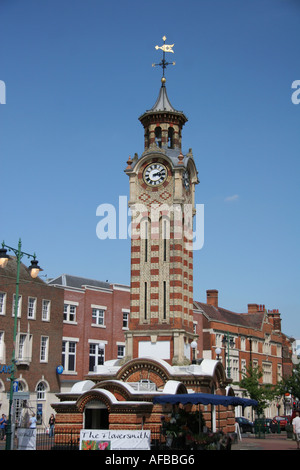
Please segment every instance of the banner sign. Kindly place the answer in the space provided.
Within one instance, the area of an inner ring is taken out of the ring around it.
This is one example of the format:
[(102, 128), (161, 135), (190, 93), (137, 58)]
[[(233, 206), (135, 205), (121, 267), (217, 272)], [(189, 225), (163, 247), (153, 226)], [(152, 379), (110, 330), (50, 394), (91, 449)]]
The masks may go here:
[(18, 428), (17, 432), (18, 442), (18, 450), (36, 450), (36, 428), (31, 428), (33, 429), (27, 428)]
[(80, 450), (150, 450), (150, 436), (151, 432), (148, 430), (85, 430), (80, 431)]

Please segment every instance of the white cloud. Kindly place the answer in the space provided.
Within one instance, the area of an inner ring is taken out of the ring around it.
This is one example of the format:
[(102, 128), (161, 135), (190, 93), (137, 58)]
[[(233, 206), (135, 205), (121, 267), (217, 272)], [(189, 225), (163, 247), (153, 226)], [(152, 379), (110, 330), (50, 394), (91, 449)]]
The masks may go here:
[(231, 202), (235, 201), (239, 199), (239, 195), (235, 194), (236, 195), (229, 196), (225, 198), (226, 203), (227, 202)]

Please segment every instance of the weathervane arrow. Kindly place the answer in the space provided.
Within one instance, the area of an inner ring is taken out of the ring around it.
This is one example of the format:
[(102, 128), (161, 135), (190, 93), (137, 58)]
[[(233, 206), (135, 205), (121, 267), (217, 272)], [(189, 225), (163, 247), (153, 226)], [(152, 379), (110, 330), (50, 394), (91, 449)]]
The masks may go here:
[(174, 45), (174, 44), (171, 45), (165, 44), (166, 38), (164, 35), (163, 38), (164, 44), (161, 46), (156, 45), (155, 48), (156, 50), (161, 49), (163, 52), (163, 58), (161, 62), (157, 64), (152, 64), (153, 67), (157, 66), (161, 66), (163, 70), (163, 78), (165, 73), (165, 71), (164, 73), (166, 67), (169, 65), (175, 65), (175, 62), (167, 62), (165, 59), (165, 53), (167, 52), (174, 53), (173, 49)]

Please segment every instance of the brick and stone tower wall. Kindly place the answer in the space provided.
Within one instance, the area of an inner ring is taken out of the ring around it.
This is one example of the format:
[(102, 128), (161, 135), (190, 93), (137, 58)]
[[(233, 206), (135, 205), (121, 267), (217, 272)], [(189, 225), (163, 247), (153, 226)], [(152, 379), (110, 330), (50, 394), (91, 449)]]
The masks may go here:
[(129, 206), (132, 212), (131, 235), (131, 299), (129, 331), (126, 335), (126, 354), (128, 359), (149, 355), (166, 360), (172, 364), (182, 364), (190, 362), (190, 344), (195, 336), (193, 332), (193, 255), (192, 244), (193, 218), (195, 214), (194, 191), (198, 181), (196, 167), (191, 150), (186, 155), (182, 155), (181, 142), (182, 128), (187, 119), (183, 113), (175, 110), (169, 102), (164, 80), (162, 84), (157, 102), (151, 110), (147, 111), (139, 118), (144, 128), (144, 153), (139, 157), (129, 158), (125, 172), (129, 175), (130, 193)]

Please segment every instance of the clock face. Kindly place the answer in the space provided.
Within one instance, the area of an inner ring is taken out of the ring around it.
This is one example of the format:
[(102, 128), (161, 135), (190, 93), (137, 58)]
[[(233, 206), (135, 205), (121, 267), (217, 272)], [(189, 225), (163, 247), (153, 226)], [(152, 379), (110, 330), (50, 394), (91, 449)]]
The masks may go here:
[(143, 174), (143, 178), (145, 182), (147, 185), (155, 187), (161, 184), (166, 180), (168, 173), (166, 168), (163, 164), (159, 163), (150, 163), (145, 169)]
[(189, 189), (190, 183), (189, 173), (186, 169), (183, 175), (183, 183), (185, 188), (188, 189)]

